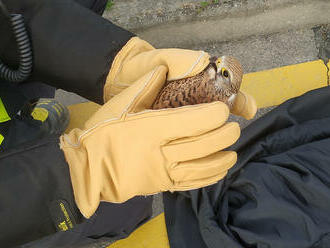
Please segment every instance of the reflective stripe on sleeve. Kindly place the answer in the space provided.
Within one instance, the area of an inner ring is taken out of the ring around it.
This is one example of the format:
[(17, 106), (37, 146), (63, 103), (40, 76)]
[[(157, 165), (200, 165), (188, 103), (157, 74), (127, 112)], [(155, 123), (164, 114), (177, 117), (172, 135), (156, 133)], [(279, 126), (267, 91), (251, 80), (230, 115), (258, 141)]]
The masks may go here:
[(2, 101), (0, 97), (0, 123), (5, 122), (11, 120), (10, 116), (8, 114)]

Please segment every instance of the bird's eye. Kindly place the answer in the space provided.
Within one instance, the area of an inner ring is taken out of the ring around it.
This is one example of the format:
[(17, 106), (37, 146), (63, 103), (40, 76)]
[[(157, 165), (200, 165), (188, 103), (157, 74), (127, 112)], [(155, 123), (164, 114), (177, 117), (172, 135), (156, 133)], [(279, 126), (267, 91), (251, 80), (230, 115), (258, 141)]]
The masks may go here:
[(222, 75), (226, 78), (230, 77), (229, 76), (229, 72), (225, 69), (223, 67), (222, 71)]

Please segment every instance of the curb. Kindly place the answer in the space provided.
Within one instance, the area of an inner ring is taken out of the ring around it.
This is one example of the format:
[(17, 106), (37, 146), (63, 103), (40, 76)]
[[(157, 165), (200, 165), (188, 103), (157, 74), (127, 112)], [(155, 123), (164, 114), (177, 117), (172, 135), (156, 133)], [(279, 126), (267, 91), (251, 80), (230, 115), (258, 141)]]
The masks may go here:
[[(118, 6), (114, 5), (114, 10), (106, 12), (104, 16), (120, 26), (134, 32), (141, 38), (151, 43), (157, 48), (172, 47), (183, 47), (187, 48), (199, 44), (204, 44), (210, 42), (222, 42), (232, 40), (237, 40), (256, 35), (265, 35), (285, 31), (292, 29), (309, 28), (330, 22), (330, 17), (327, 10), (330, 10), (330, 2), (321, 0), (307, 1), (308, 0), (300, 1), (286, 0), (286, 5), (279, 5), (277, 1), (266, 1), (266, 3), (248, 8), (244, 8), (244, 6), (228, 8), (223, 10), (221, 7), (206, 10), (205, 15), (189, 16), (182, 14), (175, 15), (178, 20), (174, 19), (168, 20), (155, 17), (150, 18), (158, 25), (149, 26), (149, 22), (144, 24), (144, 19), (148, 19), (148, 15), (146, 14), (139, 18), (139, 13), (131, 16), (130, 11), (124, 3), (118, 3)], [(155, 8), (150, 14), (154, 15), (156, 10)], [(118, 12), (120, 13), (116, 18), (115, 14)], [(158, 18), (163, 21), (157, 22)], [(134, 26), (131, 22), (136, 23)], [(136, 6), (133, 3), (132, 7)]]

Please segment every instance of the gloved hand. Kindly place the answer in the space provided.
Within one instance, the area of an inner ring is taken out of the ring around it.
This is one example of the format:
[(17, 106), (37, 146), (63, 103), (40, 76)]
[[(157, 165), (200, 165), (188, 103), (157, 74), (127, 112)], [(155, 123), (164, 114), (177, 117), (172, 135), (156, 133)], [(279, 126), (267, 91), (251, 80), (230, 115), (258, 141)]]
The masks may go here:
[(235, 101), (233, 107), (231, 110), (231, 113), (235, 115), (240, 116), (248, 120), (253, 118), (255, 115), (257, 111), (257, 105), (254, 98), (250, 95), (241, 91), (240, 90), (235, 99)]
[[(202, 51), (198, 51), (179, 49), (156, 49), (145, 41), (137, 37), (135, 37), (130, 39), (127, 43), (119, 52), (116, 56), (113, 62), (104, 87), (104, 102), (106, 102), (114, 96), (134, 83), (139, 78), (154, 69), (158, 66), (163, 65), (168, 68), (168, 72), (166, 80), (170, 81), (197, 75), (206, 68), (209, 63), (209, 54)], [(232, 112), (233, 114), (241, 116), (247, 119), (253, 118), (257, 110), (256, 104), (254, 98), (243, 92), (239, 92), (236, 97)]]
[[(198, 188), (215, 183), (224, 177), (228, 170), (236, 163), (236, 153), (232, 151), (221, 151), (234, 143), (239, 138), (240, 130), (237, 123), (231, 123), (225, 124), (229, 115), (228, 106), (220, 102), (190, 106), (174, 109), (154, 110), (150, 109), (159, 92), (167, 80), (191, 76), (198, 74), (209, 64), (209, 55), (202, 51), (196, 51), (177, 49), (155, 49), (146, 42), (133, 37), (123, 48), (114, 59), (104, 90), (105, 104), (88, 120), (83, 129), (74, 129), (67, 135), (61, 136), (61, 146), (69, 165), (76, 203), (84, 216), (89, 217), (94, 213), (100, 201), (123, 202), (137, 195), (147, 195), (165, 191), (188, 190)], [(234, 112), (250, 119), (255, 114), (256, 105), (252, 97), (240, 92), (235, 103)]]
[(221, 151), (234, 143), (240, 135), (240, 130), (237, 123), (231, 123), (225, 124), (229, 114), (228, 107), (223, 103), (217, 102), (171, 109), (155, 110), (149, 109), (165, 81), (169, 69), (165, 66), (158, 66), (143, 76), (123, 92), (115, 96), (98, 110), (85, 125), (84, 130), (74, 129), (67, 135), (61, 136), (61, 146), (69, 166), (76, 203), (83, 215), (87, 218), (93, 214), (100, 201), (123, 202), (137, 195), (149, 195), (164, 191), (189, 190), (212, 184), (223, 178), (236, 161), (236, 153), (232, 151)]

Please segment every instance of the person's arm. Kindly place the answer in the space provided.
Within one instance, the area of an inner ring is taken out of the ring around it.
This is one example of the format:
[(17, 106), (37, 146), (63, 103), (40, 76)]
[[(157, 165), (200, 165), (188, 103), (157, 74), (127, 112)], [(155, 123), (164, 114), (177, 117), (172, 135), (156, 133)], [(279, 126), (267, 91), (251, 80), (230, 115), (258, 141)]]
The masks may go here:
[[(173, 109), (151, 111), (149, 108), (167, 79), (193, 76), (204, 70), (209, 63), (209, 56), (206, 52), (177, 49), (156, 49), (127, 31), (121, 29), (71, 1), (63, 0), (5, 0), (11, 11), (23, 13), (28, 25), (34, 51), (34, 69), (32, 77), (64, 89), (72, 91), (100, 103), (106, 102), (87, 122), (84, 128), (71, 130), (70, 134), (61, 137), (61, 152), (56, 139), (38, 147), (17, 153), (4, 159), (0, 164), (9, 166), (23, 160), (22, 165), (31, 164), (30, 170), (24, 170), (21, 177), (19, 169), (10, 174), (3, 172), (3, 192), (15, 199), (6, 205), (16, 214), (25, 201), (14, 195), (25, 187), (15, 188), (9, 187), (16, 181), (17, 185), (33, 185), (32, 189), (41, 200), (32, 200), (23, 212), (31, 219), (37, 221), (18, 229), (24, 231), (38, 229), (42, 224), (49, 233), (55, 230), (51, 221), (54, 210), (49, 211), (49, 202), (62, 198), (68, 202), (69, 208), (74, 213), (80, 213), (87, 218), (92, 215), (101, 201), (121, 203), (137, 195), (147, 195), (165, 191), (187, 190), (202, 187), (216, 182), (224, 177), (228, 169), (236, 163), (236, 152), (223, 150), (239, 139), (239, 126), (234, 123), (226, 124), (229, 113), (227, 106), (220, 102)], [(244, 94), (239, 94), (234, 112), (250, 119), (255, 114), (256, 106), (253, 99)], [(48, 195), (48, 185), (53, 185), (53, 189), (64, 186), (63, 193), (50, 194), (45, 204), (43, 196)], [(34, 211), (33, 201), (43, 214), (39, 219)], [(15, 227), (15, 223), (6, 222), (12, 231)], [(39, 167), (46, 172), (44, 181), (44, 174), (38, 173)], [(63, 175), (58, 177), (55, 170), (60, 170)], [(47, 167), (41, 168), (42, 164), (47, 163)], [(25, 183), (25, 177), (32, 180)]]
[[(33, 57), (33, 71), (29, 81), (40, 81), (59, 88), (76, 93), (82, 96), (98, 103), (103, 103), (103, 88), (112, 63), (119, 50), (135, 35), (115, 25), (88, 9), (73, 1), (61, 0), (54, 1), (50, 0), (2, 0), (10, 13), (23, 14), (32, 45)], [(0, 59), (9, 65), (14, 66), (18, 64), (18, 58), (16, 50), (16, 43), (12, 38), (10, 42), (0, 43)]]
[(40, 238), (60, 230), (64, 231), (72, 228), (83, 220), (82, 216), (76, 205), (73, 194), (69, 170), (63, 154), (59, 147), (58, 136), (30, 142), (5, 152), (0, 153), (0, 217), (1, 221), (0, 230), (0, 247), (11, 247), (15, 245), (23, 244)]

